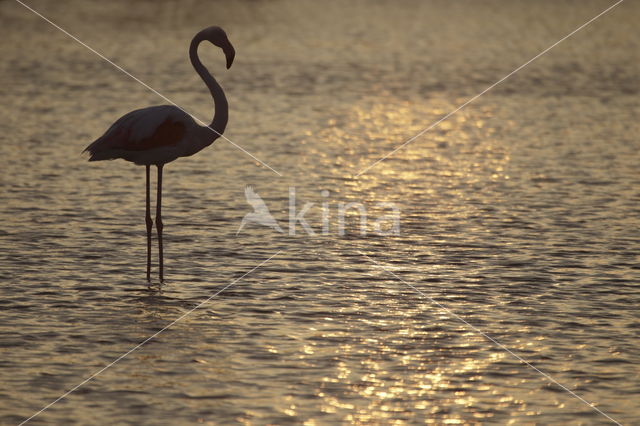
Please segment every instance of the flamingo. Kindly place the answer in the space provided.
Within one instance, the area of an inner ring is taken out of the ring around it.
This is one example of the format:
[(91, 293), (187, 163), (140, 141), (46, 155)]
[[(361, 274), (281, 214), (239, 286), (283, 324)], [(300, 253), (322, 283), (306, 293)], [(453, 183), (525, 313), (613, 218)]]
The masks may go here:
[(223, 90), (199, 59), (197, 52), (199, 44), (205, 40), (222, 49), (225, 55), (227, 70), (231, 67), (235, 54), (235, 50), (223, 29), (213, 26), (204, 29), (196, 34), (190, 43), (189, 54), (191, 63), (208, 88), (214, 101), (215, 113), (210, 126), (199, 126), (192, 117), (179, 107), (172, 105), (153, 106), (132, 111), (119, 118), (103, 135), (92, 143), (83, 151), (90, 154), (89, 161), (111, 160), (120, 158), (146, 167), (146, 214), (145, 218), (147, 233), (147, 280), (151, 281), (151, 236), (153, 225), (150, 208), (150, 167), (154, 164), (157, 168), (157, 193), (155, 222), (158, 236), (159, 260), (159, 279), (163, 283), (163, 243), (162, 236), (163, 226), (161, 214), (162, 173), (164, 165), (181, 157), (191, 156), (213, 143), (225, 130), (228, 120), (228, 103)]

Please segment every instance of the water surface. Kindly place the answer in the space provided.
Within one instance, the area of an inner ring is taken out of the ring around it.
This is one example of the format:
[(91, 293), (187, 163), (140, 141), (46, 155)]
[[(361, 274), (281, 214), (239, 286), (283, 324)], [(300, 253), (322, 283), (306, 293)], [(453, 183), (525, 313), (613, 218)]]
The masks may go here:
[[(225, 87), (231, 107), (227, 136), (279, 171), (281, 178), (224, 141), (166, 167), (164, 201), (166, 284), (145, 283), (144, 169), (121, 161), (88, 164), (79, 152), (120, 115), (163, 100), (15, 2), (0, 2), (3, 31), (0, 139), (2, 202), (0, 209), (0, 422), (15, 425), (272, 255), (276, 257), (34, 419), (33, 424), (319, 423), (521, 423), (606, 424), (608, 419), (522, 363), (462, 321), (477, 327), (621, 423), (632, 424), (640, 418), (639, 268), (639, 85), (638, 5), (627, 1), (463, 110), (358, 178), (354, 175), (610, 5), (607, 1), (567, 2), (336, 2), (265, 2), (28, 2), (37, 10), (191, 112), (203, 118), (211, 116), (211, 100), (186, 58), (191, 35), (211, 23), (224, 26), (237, 49), (236, 63), (225, 72), (221, 53), (203, 46), (200, 56)], [(250, 209), (242, 193), (248, 183), (257, 190), (285, 229), (289, 215), (289, 187), (295, 187), (298, 203), (316, 202), (306, 217), (318, 235), (285, 235), (255, 224), (235, 235), (242, 218)], [(384, 213), (375, 203), (395, 203), (401, 211), (401, 235), (376, 236), (371, 220), (365, 237), (351, 216), (345, 236), (337, 235), (338, 202), (363, 202), (373, 219)], [(331, 215), (329, 235), (321, 235), (321, 202), (328, 202)]]

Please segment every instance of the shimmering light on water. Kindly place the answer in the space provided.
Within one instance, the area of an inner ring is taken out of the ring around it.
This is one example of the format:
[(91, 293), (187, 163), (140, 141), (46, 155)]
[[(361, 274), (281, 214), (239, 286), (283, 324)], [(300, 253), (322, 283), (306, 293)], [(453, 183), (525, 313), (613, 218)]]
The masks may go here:
[[(190, 111), (204, 118), (211, 114), (211, 101), (187, 60), (186, 47), (194, 32), (213, 23), (225, 27), (237, 49), (236, 63), (226, 72), (219, 51), (205, 47), (200, 54), (227, 91), (231, 110), (227, 136), (285, 174), (281, 179), (222, 140), (198, 155), (167, 165), (165, 181), (166, 285), (148, 288), (144, 280), (144, 170), (122, 162), (89, 164), (78, 153), (123, 112), (162, 101), (12, 1), (1, 2), (3, 98), (0, 143), (2, 202), (0, 209), (0, 423), (17, 423), (273, 254), (283, 253), (37, 418), (40, 423), (85, 424), (241, 423), (245, 424), (410, 423), (605, 423), (605, 418), (462, 323), (452, 312), (489, 334), (622, 423), (633, 423), (640, 415), (638, 326), (640, 214), (638, 67), (637, 3), (627, 2), (434, 129), (355, 180), (361, 170), (611, 4), (607, 2), (369, 2), (246, 1), (234, 2), (33, 2), (28, 3)], [(307, 221), (319, 232), (322, 202), (330, 203), (330, 235), (285, 235), (254, 225), (235, 236), (240, 220), (249, 210), (242, 191), (252, 184), (284, 227), (289, 215), (289, 187), (295, 186), (299, 204), (314, 202)], [(377, 203), (392, 202), (402, 210), (400, 236), (360, 235), (353, 211), (345, 237), (337, 234), (338, 202), (364, 202), (372, 218), (386, 213)], [(424, 298), (384, 269), (424, 292)], [(451, 310), (440, 309), (429, 297)]]

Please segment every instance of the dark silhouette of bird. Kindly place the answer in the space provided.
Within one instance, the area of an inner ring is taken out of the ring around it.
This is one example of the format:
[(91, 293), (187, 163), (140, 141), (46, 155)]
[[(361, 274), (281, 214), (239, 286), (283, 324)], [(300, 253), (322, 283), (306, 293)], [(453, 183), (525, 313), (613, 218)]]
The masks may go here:
[(222, 88), (201, 62), (197, 53), (198, 46), (205, 40), (222, 49), (226, 57), (227, 69), (231, 67), (235, 56), (235, 51), (226, 34), (220, 27), (213, 26), (202, 30), (192, 39), (189, 50), (189, 57), (194, 68), (208, 87), (215, 105), (215, 113), (210, 126), (201, 126), (195, 122), (193, 118), (179, 107), (171, 105), (153, 106), (132, 111), (121, 117), (99, 138), (92, 143), (84, 150), (90, 154), (89, 161), (121, 159), (146, 166), (146, 210), (147, 244), (147, 280), (150, 280), (151, 258), (151, 234), (153, 226), (150, 210), (150, 167), (155, 165), (157, 169), (156, 229), (158, 234), (159, 256), (159, 271), (160, 281), (164, 280), (163, 267), (163, 242), (162, 237), (163, 225), (161, 215), (162, 171), (164, 165), (181, 157), (191, 156), (213, 143), (225, 130), (228, 120), (228, 103)]

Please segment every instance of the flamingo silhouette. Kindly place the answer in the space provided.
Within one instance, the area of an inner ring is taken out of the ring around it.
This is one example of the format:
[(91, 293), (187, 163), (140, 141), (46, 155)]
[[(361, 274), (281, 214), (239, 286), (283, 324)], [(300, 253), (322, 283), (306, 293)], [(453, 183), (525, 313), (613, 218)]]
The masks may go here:
[(280, 232), (284, 232), (271, 214), (268, 208), (260, 196), (256, 193), (252, 187), (248, 185), (245, 189), (245, 196), (248, 203), (253, 207), (254, 211), (249, 213), (244, 216), (238, 229), (236, 235), (242, 230), (246, 223), (254, 223), (269, 227)]
[(163, 282), (163, 244), (162, 235), (163, 225), (161, 216), (162, 171), (164, 165), (180, 157), (190, 156), (210, 145), (224, 132), (228, 121), (228, 105), (226, 97), (221, 87), (200, 61), (197, 52), (199, 44), (205, 40), (222, 49), (226, 57), (227, 69), (231, 67), (236, 52), (221, 27), (213, 26), (202, 30), (192, 39), (189, 50), (189, 57), (194, 68), (208, 87), (215, 105), (215, 114), (209, 126), (199, 126), (191, 116), (177, 106), (167, 105), (155, 106), (132, 111), (118, 119), (103, 135), (88, 146), (83, 152), (89, 152), (90, 156), (89, 161), (111, 160), (120, 158), (146, 167), (146, 219), (147, 237), (147, 280), (150, 280), (151, 258), (151, 234), (153, 226), (150, 210), (150, 166), (157, 166), (157, 182), (156, 227), (158, 235), (159, 255), (159, 280)]

